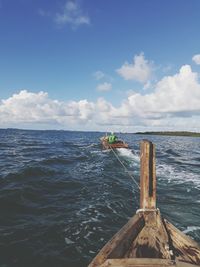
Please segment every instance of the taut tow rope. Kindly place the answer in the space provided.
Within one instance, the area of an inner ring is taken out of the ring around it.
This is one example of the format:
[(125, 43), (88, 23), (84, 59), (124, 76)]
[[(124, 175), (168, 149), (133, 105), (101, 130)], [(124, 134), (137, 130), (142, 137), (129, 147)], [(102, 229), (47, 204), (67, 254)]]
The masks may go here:
[(123, 162), (122, 162), (117, 154), (111, 146), (109, 145), (110, 148), (113, 153), (117, 159), (123, 167), (133, 181), (137, 186), (139, 190), (140, 188), (140, 186), (139, 185), (133, 176), (131, 175), (126, 167)]

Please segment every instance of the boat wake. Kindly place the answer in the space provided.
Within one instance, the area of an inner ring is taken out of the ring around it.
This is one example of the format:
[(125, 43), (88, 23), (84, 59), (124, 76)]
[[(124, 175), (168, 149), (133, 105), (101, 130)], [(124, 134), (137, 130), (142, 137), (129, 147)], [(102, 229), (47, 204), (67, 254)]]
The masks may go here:
[(182, 184), (189, 183), (193, 182), (193, 187), (197, 188), (195, 189), (200, 189), (200, 185), (199, 174), (194, 172), (178, 169), (176, 167), (165, 164), (161, 163), (163, 164), (158, 164), (157, 168), (157, 172), (158, 178), (159, 176), (161, 180), (167, 180), (168, 183)]
[(117, 150), (119, 154), (119, 155), (132, 160), (138, 162), (140, 161), (140, 159), (138, 155), (134, 153), (131, 149), (122, 148), (118, 148)]

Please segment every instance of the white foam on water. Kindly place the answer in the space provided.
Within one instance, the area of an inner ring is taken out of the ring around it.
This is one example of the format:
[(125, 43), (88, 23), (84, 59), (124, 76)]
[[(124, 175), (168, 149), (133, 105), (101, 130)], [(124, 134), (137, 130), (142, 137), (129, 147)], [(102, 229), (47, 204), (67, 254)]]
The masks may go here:
[(97, 146), (97, 144), (93, 143), (92, 144), (85, 146), (80, 146), (80, 148), (88, 148)]
[(199, 230), (200, 230), (200, 227), (198, 226), (188, 226), (183, 232), (183, 233), (187, 234), (185, 233), (193, 232)]
[(108, 149), (103, 149), (105, 150), (101, 150), (101, 153), (110, 153), (110, 150)]
[(114, 213), (117, 214), (116, 210), (112, 208), (110, 204), (109, 203), (106, 205), (108, 208), (109, 209)]
[(200, 189), (200, 182), (199, 175), (196, 173), (191, 172), (189, 171), (177, 169), (174, 166), (165, 164), (159, 164), (156, 169), (157, 173), (157, 176), (161, 176), (165, 178), (166, 179), (168, 183), (174, 182), (177, 184), (182, 184), (187, 182), (191, 182), (194, 184), (195, 188)]
[(89, 239), (90, 235), (94, 234), (92, 233), (94, 232), (89, 231), (88, 232), (84, 237), (84, 238)]
[(65, 238), (65, 242), (67, 245), (74, 244), (74, 243), (75, 242), (70, 239), (66, 237)]
[(122, 148), (118, 148), (117, 150), (121, 156), (129, 158), (135, 161), (138, 161), (139, 163), (140, 159), (139, 156), (135, 154), (134, 153), (131, 149)]
[(99, 150), (95, 150), (90, 152), (92, 153), (90, 154), (99, 154), (103, 153)]

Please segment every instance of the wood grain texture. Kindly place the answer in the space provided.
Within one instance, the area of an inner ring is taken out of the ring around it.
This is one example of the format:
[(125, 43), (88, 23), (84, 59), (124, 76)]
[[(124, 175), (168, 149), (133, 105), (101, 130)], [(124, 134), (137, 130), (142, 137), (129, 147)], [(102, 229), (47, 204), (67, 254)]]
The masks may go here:
[(158, 210), (154, 212), (143, 212), (142, 215), (145, 221), (145, 225), (137, 237), (133, 242), (128, 252), (127, 253), (127, 258), (154, 258), (167, 259), (171, 259), (171, 257), (169, 249), (168, 236), (166, 231), (163, 225), (159, 210)]
[(140, 208), (143, 209), (155, 209), (156, 207), (156, 177), (155, 156), (155, 146), (150, 142), (146, 140), (143, 140), (140, 145), (140, 197)]
[(104, 263), (106, 259), (111, 258), (124, 258), (125, 254), (129, 248), (132, 242), (136, 237), (143, 227), (144, 225), (144, 221), (143, 217), (136, 214), (135, 216), (131, 218), (127, 224), (106, 244), (93, 260), (88, 267), (94, 267), (99, 266), (103, 263)]
[(166, 220), (164, 220), (165, 225), (167, 230), (169, 233), (172, 243), (174, 254), (176, 258), (176, 259), (190, 263), (200, 265), (200, 245), (189, 237), (189, 236), (186, 235), (179, 230), (169, 222)]

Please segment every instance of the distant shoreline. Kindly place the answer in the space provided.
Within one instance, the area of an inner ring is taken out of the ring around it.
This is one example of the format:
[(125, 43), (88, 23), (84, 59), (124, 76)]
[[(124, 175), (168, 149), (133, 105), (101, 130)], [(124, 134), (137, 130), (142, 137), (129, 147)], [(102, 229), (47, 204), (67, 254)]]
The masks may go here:
[[(127, 134), (146, 135), (154, 135), (171, 136), (196, 137), (200, 137), (200, 133), (198, 132), (180, 131), (155, 131), (137, 132), (116, 132), (118, 131), (114, 132), (118, 135), (119, 134)], [(33, 129), (7, 128), (0, 128), (0, 131), (28, 131), (43, 132), (47, 131), (49, 132), (53, 131), (60, 132), (72, 132), (83, 133), (87, 132), (94, 133), (105, 134), (106, 132), (109, 133), (109, 131), (98, 131), (92, 130), (88, 131), (84, 130), (75, 130), (57, 129)]]
[(200, 133), (195, 132), (181, 131), (160, 131), (156, 132), (136, 132), (136, 134), (149, 135), (156, 135), (171, 136), (179, 136), (194, 137), (200, 137)]

